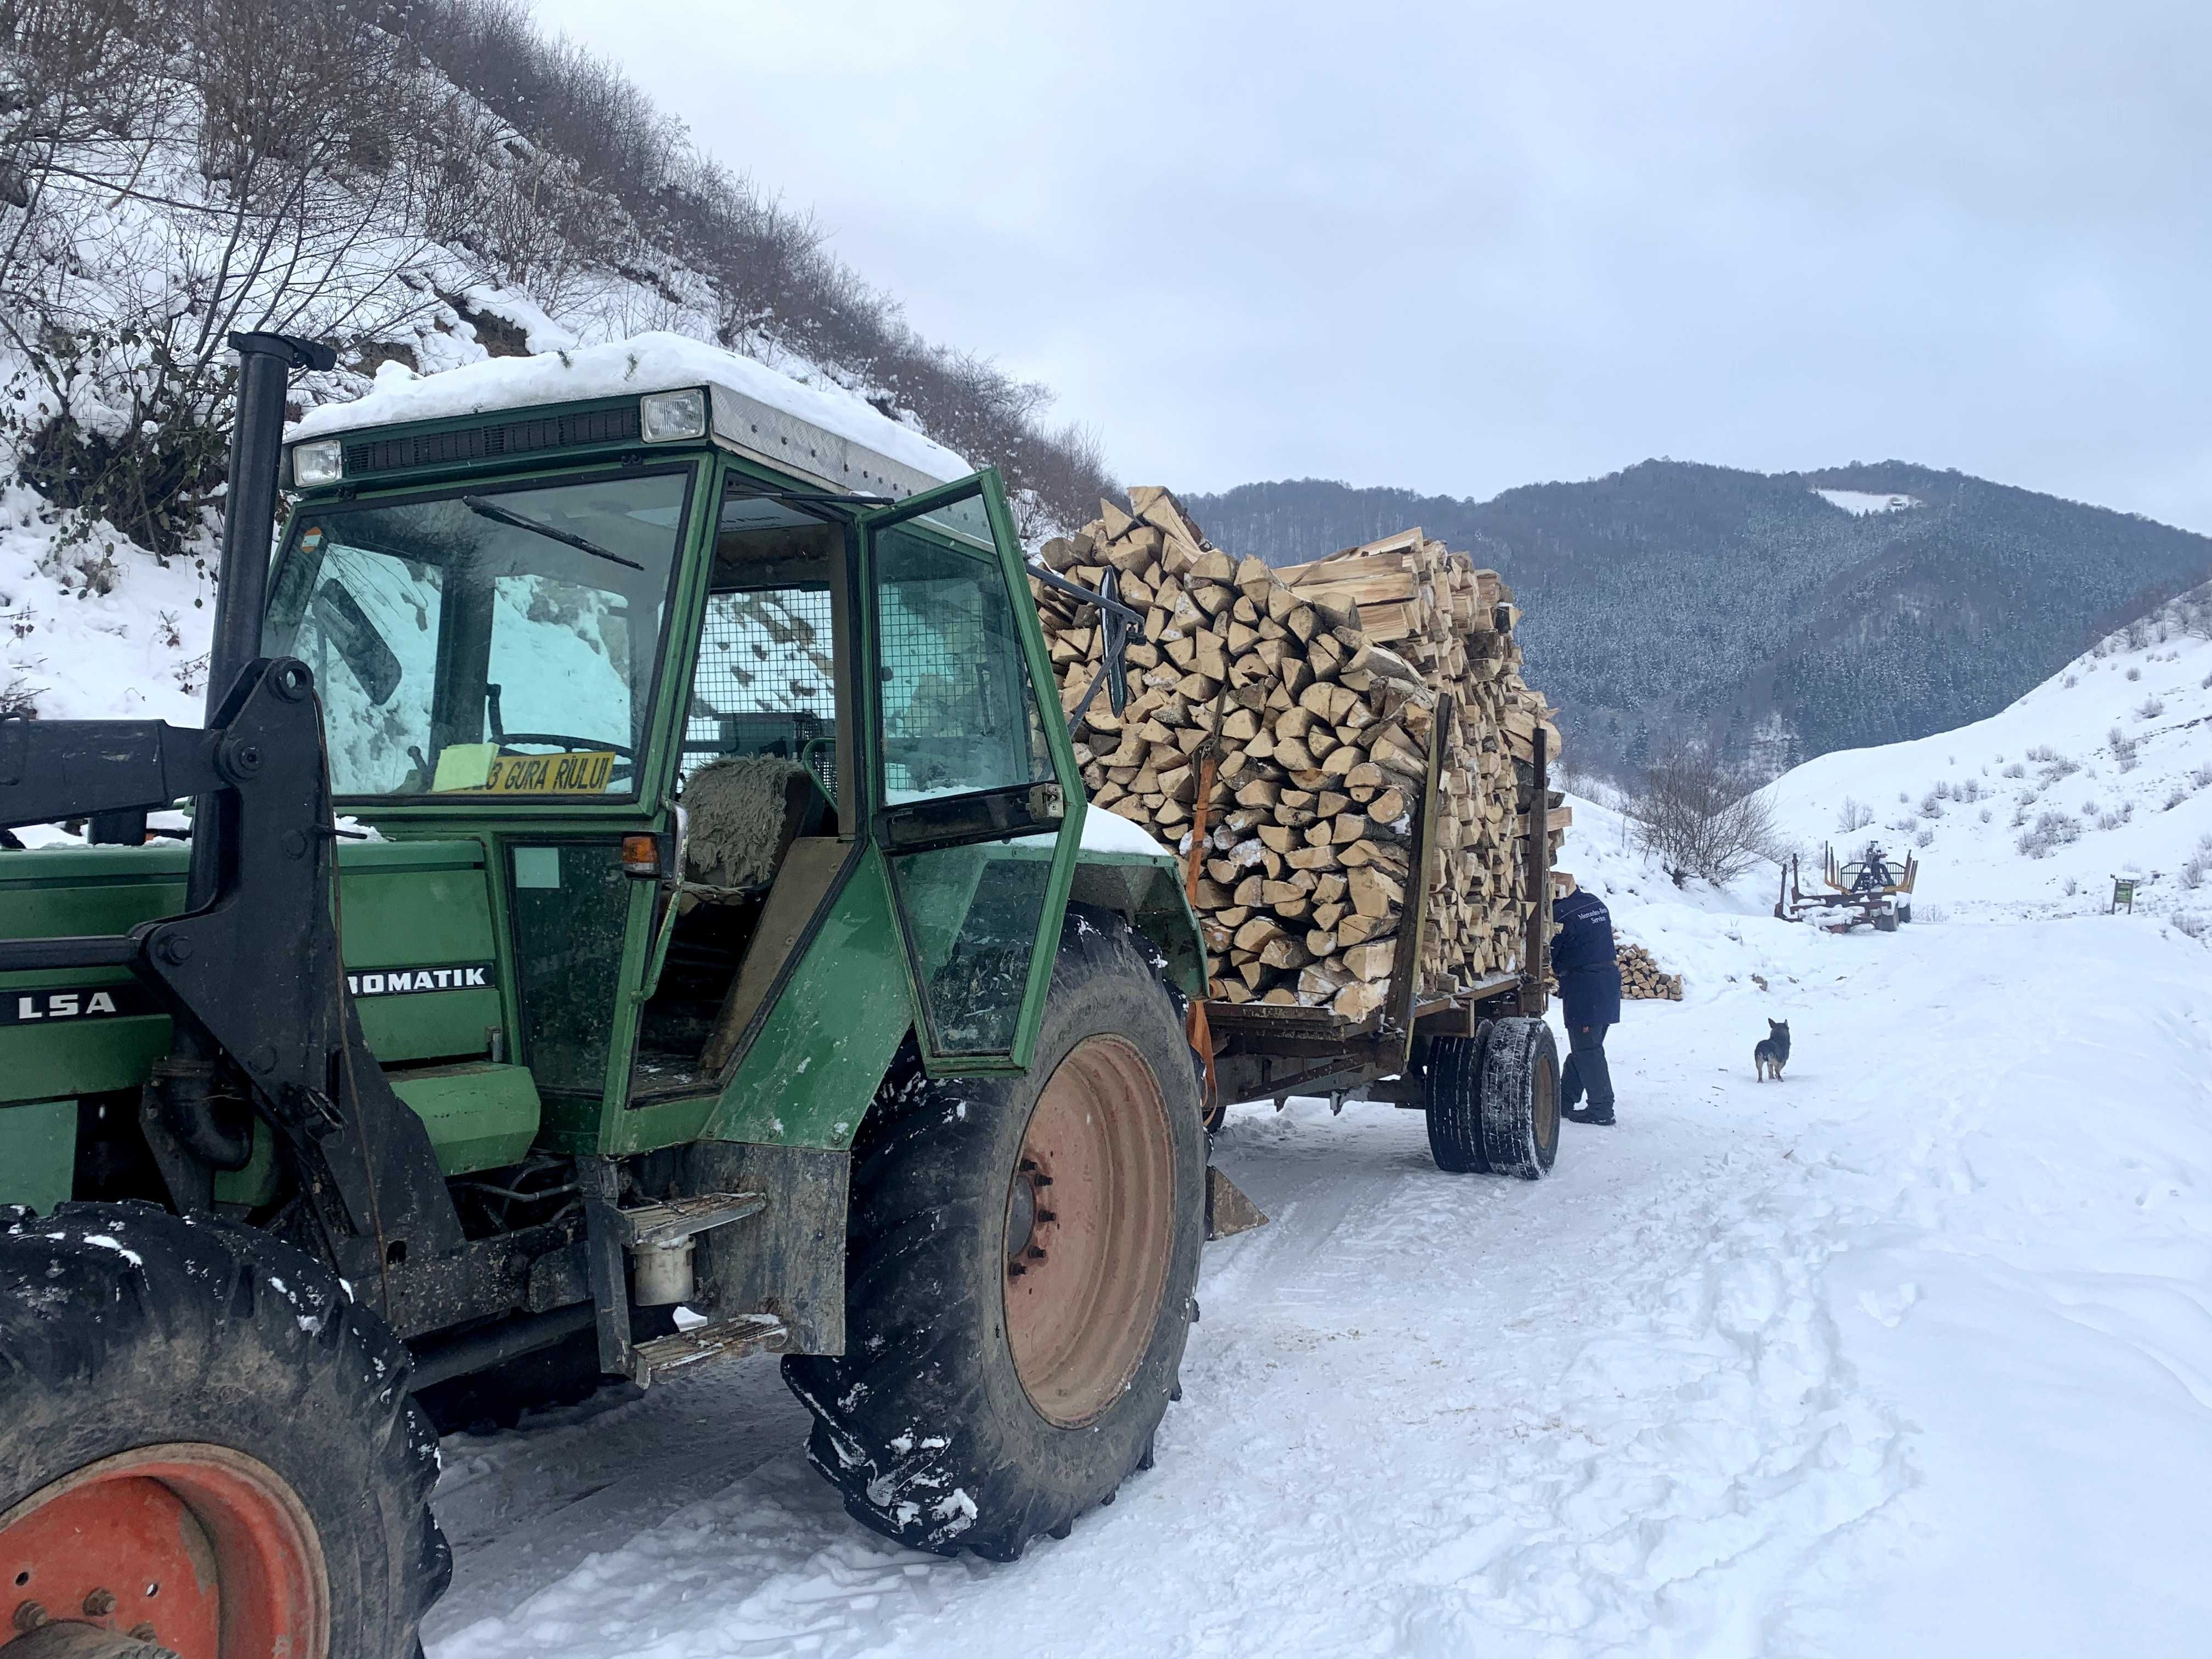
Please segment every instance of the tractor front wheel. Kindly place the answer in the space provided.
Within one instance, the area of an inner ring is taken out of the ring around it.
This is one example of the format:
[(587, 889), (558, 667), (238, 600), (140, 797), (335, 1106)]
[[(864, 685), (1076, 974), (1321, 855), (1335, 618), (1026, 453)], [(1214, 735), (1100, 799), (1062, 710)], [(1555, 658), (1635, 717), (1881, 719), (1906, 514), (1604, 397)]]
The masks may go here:
[(427, 1508), (437, 1468), (435, 1440), (406, 1395), (406, 1351), (379, 1318), (357, 1307), (321, 1263), (264, 1235), (217, 1221), (185, 1221), (147, 1206), (68, 1204), (43, 1218), (19, 1208), (0, 1213), (0, 1656), (169, 1651), (181, 1658), (410, 1659), (420, 1620), (449, 1577), (450, 1559)]
[(1078, 906), (1065, 927), (1032, 1068), (1021, 1077), (927, 1079), (909, 1048), (884, 1081), (854, 1147), (849, 1218), (846, 1356), (787, 1358), (785, 1378), (816, 1418), (810, 1458), (863, 1523), (912, 1547), (1011, 1560), (1038, 1534), (1064, 1535), (1081, 1513), (1112, 1499), (1128, 1474), (1150, 1464), (1154, 1433), (1177, 1387), (1204, 1231), (1205, 1150), (1198, 1089), (1182, 1018), (1141, 943), (1117, 917)]

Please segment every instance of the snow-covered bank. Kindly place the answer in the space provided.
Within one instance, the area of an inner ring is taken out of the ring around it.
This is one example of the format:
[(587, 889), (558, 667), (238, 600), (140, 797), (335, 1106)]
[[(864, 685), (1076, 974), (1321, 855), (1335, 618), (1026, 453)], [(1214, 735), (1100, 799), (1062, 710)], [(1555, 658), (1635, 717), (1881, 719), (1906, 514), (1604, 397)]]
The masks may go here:
[[(1565, 862), (1613, 888), (1623, 928), (1691, 976), (1683, 1004), (1632, 1004), (1613, 1044), (1624, 1121), (1613, 1132), (1571, 1127), (1554, 1177), (1532, 1185), (1440, 1175), (1415, 1114), (1373, 1106), (1237, 1109), (1216, 1153), (1274, 1224), (1209, 1249), (1181, 1403), (1163, 1428), (1158, 1466), (1073, 1531), (1007, 1567), (903, 1554), (854, 1529), (801, 1460), (802, 1418), (765, 1362), (684, 1381), (534, 1434), (450, 1441), (441, 1504), (461, 1543), (456, 1589), (432, 1623), (431, 1659), (518, 1655), (1035, 1654), (2181, 1654), (2200, 1650), (2212, 1598), (2201, 1562), (2212, 1543), (2212, 981), (2202, 949), (2146, 916), (1952, 923), (1838, 939), (1759, 915), (1757, 895), (1682, 895), (1619, 850), (1596, 810), (1579, 811)], [(1784, 1084), (1754, 1083), (1749, 1052), (1769, 1016), (1791, 1021), (1796, 1048)]]
[(1841, 856), (1875, 838), (1895, 853), (1915, 851), (1923, 866), (1917, 908), (1935, 903), (1961, 915), (2084, 914), (2108, 908), (2116, 874), (2142, 878), (2136, 904), (2198, 933), (2212, 926), (2212, 589), (2198, 589), (2112, 636), (1990, 720), (1915, 741), (1824, 755), (1778, 778), (1765, 792), (1779, 823), (1816, 872), (1822, 842), (1834, 842)]

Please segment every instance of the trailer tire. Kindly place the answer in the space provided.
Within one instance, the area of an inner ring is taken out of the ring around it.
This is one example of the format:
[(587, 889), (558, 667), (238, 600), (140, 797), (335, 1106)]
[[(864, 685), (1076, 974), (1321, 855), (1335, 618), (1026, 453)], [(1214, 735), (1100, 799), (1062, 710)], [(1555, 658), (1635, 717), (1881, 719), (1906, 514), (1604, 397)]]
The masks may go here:
[(65, 1203), (44, 1218), (18, 1206), (0, 1210), (0, 1553), (11, 1576), (9, 1608), (34, 1601), (54, 1620), (85, 1619), (97, 1591), (108, 1591), (101, 1626), (120, 1632), (149, 1623), (161, 1644), (215, 1655), (288, 1652), (301, 1659), (414, 1659), (419, 1621), (450, 1578), (451, 1557), (428, 1507), (438, 1468), (436, 1439), (407, 1394), (408, 1352), (380, 1317), (357, 1304), (322, 1263), (264, 1233), (219, 1220), (180, 1218), (149, 1205)]
[(927, 1079), (910, 1042), (887, 1074), (854, 1148), (848, 1234), (847, 1351), (843, 1357), (787, 1357), (784, 1378), (815, 1418), (809, 1458), (860, 1522), (904, 1545), (939, 1553), (1013, 1560), (1038, 1534), (1065, 1534), (1080, 1514), (1111, 1500), (1129, 1474), (1151, 1464), (1155, 1431), (1178, 1385), (1205, 1224), (1205, 1143), (1189, 1046), (1156, 955), (1117, 916), (1071, 905), (1031, 1069), (1022, 1076)]
[(1553, 1167), (1560, 1136), (1560, 1067), (1554, 1038), (1548, 1024), (1540, 1018), (1515, 1017), (1499, 1020), (1492, 1027), (1483, 1054), (1480, 1112), (1483, 1146), (1489, 1168), (1495, 1173), (1538, 1180)]
[(1487, 1173), (1489, 1169), (1480, 1113), (1483, 1054), (1492, 1024), (1486, 1020), (1476, 1035), (1441, 1036), (1430, 1040), (1425, 1081), (1425, 1113), (1432, 1158), (1439, 1170), (1452, 1173)]

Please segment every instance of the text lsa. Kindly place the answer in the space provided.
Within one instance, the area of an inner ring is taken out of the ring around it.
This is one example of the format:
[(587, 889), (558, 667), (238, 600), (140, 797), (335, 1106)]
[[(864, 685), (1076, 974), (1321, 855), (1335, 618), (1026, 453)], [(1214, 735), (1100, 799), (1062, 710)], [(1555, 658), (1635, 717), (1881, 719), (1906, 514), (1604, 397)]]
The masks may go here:
[(16, 1000), (16, 1018), (21, 1021), (66, 1018), (112, 1014), (118, 1012), (114, 994), (103, 989), (88, 993), (58, 992), (20, 995)]

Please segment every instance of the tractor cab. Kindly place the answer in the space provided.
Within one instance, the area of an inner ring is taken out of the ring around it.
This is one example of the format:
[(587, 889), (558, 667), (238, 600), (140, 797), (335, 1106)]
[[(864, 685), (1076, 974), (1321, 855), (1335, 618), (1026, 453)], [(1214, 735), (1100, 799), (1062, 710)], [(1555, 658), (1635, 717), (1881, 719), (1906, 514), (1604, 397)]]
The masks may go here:
[[(667, 336), (626, 345), (439, 375), (435, 395), (469, 411), (415, 421), (433, 382), (315, 412), (290, 446), (288, 471), (300, 492), (272, 574), (263, 651), (307, 662), (321, 690), (336, 804), (392, 840), (465, 838), (482, 848), (517, 1058), (532, 1071), (554, 1142), (572, 1152), (627, 1152), (698, 1136), (839, 1146), (852, 1129), (848, 1071), (878, 1075), (908, 1028), (933, 1070), (1024, 1066), (1080, 842), (1084, 796), (1063, 721), (1047, 719), (1039, 695), (1057, 696), (999, 480), (859, 405), (837, 404), (839, 430), (758, 397), (754, 365)], [(852, 972), (858, 945), (884, 973)]]

